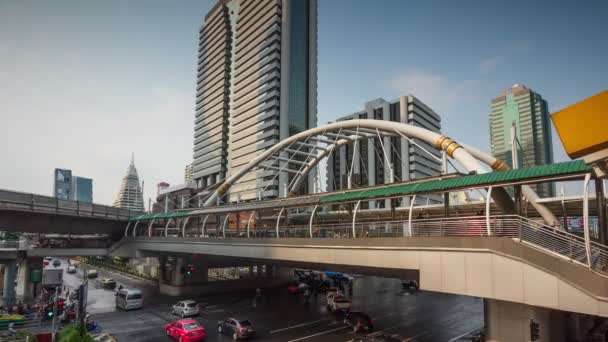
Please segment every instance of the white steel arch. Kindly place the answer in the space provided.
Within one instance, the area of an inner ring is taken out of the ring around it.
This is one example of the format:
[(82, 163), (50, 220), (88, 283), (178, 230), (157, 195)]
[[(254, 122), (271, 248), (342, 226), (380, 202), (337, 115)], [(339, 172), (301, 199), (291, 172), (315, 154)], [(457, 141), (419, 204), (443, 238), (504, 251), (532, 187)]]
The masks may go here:
[[(488, 172), (483, 165), (487, 165), (498, 171), (506, 170), (508, 166), (503, 162), (477, 149), (467, 145), (462, 145), (448, 137), (426, 129), (402, 123), (382, 120), (358, 119), (336, 122), (317, 127), (298, 133), (279, 142), (251, 161), (244, 167), (236, 171), (221, 184), (210, 196), (202, 206), (209, 206), (214, 205), (219, 197), (223, 196), (240, 178), (258, 167), (265, 161), (276, 154), (278, 159), (280, 152), (287, 150), (294, 144), (302, 144), (312, 138), (322, 142), (322, 140), (312, 137), (333, 135), (334, 139), (329, 147), (318, 148), (323, 152), (309, 160), (302, 170), (296, 171), (297, 175), (293, 183), (292, 191), (298, 187), (305, 178), (305, 173), (309, 172), (322, 159), (327, 157), (332, 149), (359, 139), (369, 138), (377, 133), (388, 135), (401, 135), (422, 140), (440, 150), (445, 150), (448, 155), (459, 162), (468, 172), (484, 173)], [(545, 207), (537, 202), (538, 197), (529, 187), (522, 187), (526, 196), (548, 224), (554, 224), (559, 222), (553, 214)], [(509, 195), (502, 189), (496, 188), (492, 193), (492, 197), (498, 205), (508, 212), (513, 212), (513, 203)], [(309, 147), (315, 145), (305, 144)]]

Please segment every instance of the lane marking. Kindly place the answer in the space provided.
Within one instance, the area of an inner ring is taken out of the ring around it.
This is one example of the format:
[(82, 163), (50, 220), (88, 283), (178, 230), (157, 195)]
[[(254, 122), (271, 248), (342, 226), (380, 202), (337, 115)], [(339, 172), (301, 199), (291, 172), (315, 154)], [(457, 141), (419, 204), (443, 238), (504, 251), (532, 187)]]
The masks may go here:
[(483, 328), (483, 326), (481, 326), (464, 333), (465, 334), (460, 335), (449, 340), (448, 342), (453, 342), (465, 336)]
[(318, 321), (313, 321), (300, 324), (286, 327), (287, 328), (283, 328), (270, 331), (270, 334), (273, 334), (279, 332), (285, 331), (290, 329), (297, 328), (305, 326), (310, 325), (321, 322), (323, 322), (326, 320), (316, 320)]
[(403, 342), (407, 342), (413, 340), (414, 338), (422, 336), (427, 334), (431, 332), (429, 331), (425, 331), (427, 332), (423, 332), (408, 338), (402, 341)]
[(288, 342), (294, 342), (303, 340), (318, 336), (322, 335), (336, 331), (343, 330), (348, 328), (348, 326), (344, 326), (330, 330), (321, 332), (303, 337), (287, 341)]

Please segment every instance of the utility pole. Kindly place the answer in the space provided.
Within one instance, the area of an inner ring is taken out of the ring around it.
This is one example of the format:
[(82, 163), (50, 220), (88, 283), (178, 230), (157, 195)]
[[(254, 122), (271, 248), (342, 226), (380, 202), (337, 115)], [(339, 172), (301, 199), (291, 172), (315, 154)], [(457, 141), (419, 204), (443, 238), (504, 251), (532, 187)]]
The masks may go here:
[(53, 306), (52, 311), (53, 315), (52, 319), (51, 334), (52, 334), (51, 339), (52, 342), (55, 342), (56, 328), (57, 305), (58, 294), (60, 289), (60, 287), (56, 287), (55, 290), (55, 295), (53, 299)]

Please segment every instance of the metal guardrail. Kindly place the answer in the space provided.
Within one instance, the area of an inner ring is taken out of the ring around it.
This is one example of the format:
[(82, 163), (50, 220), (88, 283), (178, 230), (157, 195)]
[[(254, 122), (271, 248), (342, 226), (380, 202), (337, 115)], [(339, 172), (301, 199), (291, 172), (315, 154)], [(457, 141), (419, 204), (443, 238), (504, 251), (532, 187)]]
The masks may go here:
[(127, 209), (123, 209), (109, 206), (83, 202), (62, 200), (54, 197), (25, 193), (4, 190), (0, 189), (0, 210), (16, 210), (43, 213), (59, 214), (122, 220), (127, 220), (132, 216), (140, 214), (140, 212), (135, 212)]
[(4, 240), (0, 241), (0, 249), (25, 249), (24, 242), (23, 240)]
[[(353, 238), (353, 233), (355, 238), (400, 237), (485, 237), (489, 236), (506, 237), (522, 242), (543, 251), (584, 265), (598, 272), (608, 274), (608, 247), (592, 241), (588, 252), (584, 238), (517, 215), (496, 215), (488, 218), (478, 216), (412, 220), (410, 228), (408, 220), (390, 221), (360, 222), (354, 225), (349, 223), (317, 225), (278, 226), (278, 238)], [(207, 237), (248, 238), (245, 230), (228, 229), (224, 232), (218, 231), (209, 231)], [(248, 234), (252, 238), (277, 238), (277, 230), (273, 228), (257, 228)]]

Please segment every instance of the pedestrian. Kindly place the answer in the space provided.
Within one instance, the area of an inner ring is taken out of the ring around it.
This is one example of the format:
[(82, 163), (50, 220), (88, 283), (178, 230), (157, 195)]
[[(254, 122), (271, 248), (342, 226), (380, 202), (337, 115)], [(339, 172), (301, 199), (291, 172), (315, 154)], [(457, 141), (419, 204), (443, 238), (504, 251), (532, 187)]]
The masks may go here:
[(305, 290), (304, 295), (305, 300), (305, 304), (308, 304), (309, 303), (310, 293), (308, 286)]
[(261, 296), (261, 290), (258, 286), (258, 288), (256, 288), (256, 298), (260, 298)]

